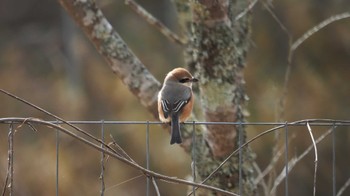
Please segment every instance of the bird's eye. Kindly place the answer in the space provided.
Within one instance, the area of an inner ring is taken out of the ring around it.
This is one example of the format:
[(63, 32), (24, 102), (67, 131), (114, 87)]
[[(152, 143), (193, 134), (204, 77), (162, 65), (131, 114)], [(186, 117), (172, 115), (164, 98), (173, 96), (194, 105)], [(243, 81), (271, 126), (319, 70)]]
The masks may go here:
[(183, 78), (178, 81), (181, 83), (185, 83), (189, 81), (189, 78)]

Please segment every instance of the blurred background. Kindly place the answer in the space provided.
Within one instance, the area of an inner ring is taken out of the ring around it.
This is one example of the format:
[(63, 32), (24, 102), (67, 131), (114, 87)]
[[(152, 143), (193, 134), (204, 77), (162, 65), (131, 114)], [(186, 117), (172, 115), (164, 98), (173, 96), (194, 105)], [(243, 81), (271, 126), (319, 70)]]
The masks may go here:
[[(67, 120), (151, 120), (155, 120), (112, 72), (109, 67), (56, 1), (34, 0), (1, 0), (0, 5), (0, 87), (45, 109)], [(350, 119), (350, 78), (350, 18), (332, 24), (314, 35), (300, 46), (293, 57), (284, 120), (288, 121), (315, 118)], [(246, 121), (272, 122), (277, 120), (277, 109), (282, 90), (288, 55), (288, 37), (271, 15), (259, 2), (253, 9), (252, 34), (251, 47), (245, 72), (246, 90), (250, 99), (247, 105), (250, 115)], [(155, 29), (151, 27), (120, 0), (99, 0), (98, 3), (113, 26), (135, 53), (160, 82), (171, 68), (183, 65), (182, 47), (170, 42)], [(55, 132), (45, 127), (38, 126), (37, 133), (25, 127), (18, 130), (15, 135), (15, 176), (14, 181), (15, 195), (55, 195), (55, 175), (56, 165)], [(59, 195), (98, 195), (100, 190), (100, 154), (67, 136), (60, 135), (59, 184)], [(295, 40), (309, 29), (329, 17), (350, 10), (350, 1), (340, 0), (307, 0), (301, 1), (286, 0), (272, 2), (273, 10)], [(169, 133), (152, 124), (150, 131), (151, 169), (166, 175), (187, 178), (190, 173), (190, 157), (179, 146), (168, 146)], [(106, 195), (145, 195), (146, 179), (136, 171), (118, 161), (110, 159), (106, 164)], [(130, 156), (141, 165), (145, 165), (145, 125), (105, 125), (106, 140), (110, 141), (110, 133)], [(338, 190), (350, 176), (350, 160), (349, 127), (336, 127), (336, 186)], [(312, 195), (314, 156), (311, 152), (292, 172), (289, 179), (289, 191), (291, 195)], [(319, 144), (319, 165), (317, 185), (318, 195), (331, 195), (332, 191), (331, 161), (332, 157), (332, 140), (329, 136)], [(49, 120), (53, 119), (7, 96), (0, 94), (0, 117), (34, 117)], [(176, 20), (176, 13), (171, 1), (142, 0), (138, 2), (173, 30), (179, 32)], [(257, 161), (261, 168), (265, 168), (271, 159), (274, 135), (270, 134), (253, 143), (251, 146), (257, 157)], [(289, 133), (295, 137), (290, 146), (290, 156), (299, 155), (311, 142), (306, 127), (290, 128)], [(7, 163), (7, 141), (8, 125), (0, 124), (0, 184), (4, 185)], [(166, 183), (158, 182), (162, 195), (184, 195), (188, 187)], [(270, 127), (247, 126), (249, 138)], [(101, 126), (81, 125), (82, 128), (97, 136), (100, 135)], [(329, 128), (324, 127), (313, 127), (316, 137)], [(278, 173), (284, 164), (279, 164), (276, 168)], [(282, 184), (278, 190), (282, 194), (284, 190)], [(349, 189), (344, 195), (350, 194)]]

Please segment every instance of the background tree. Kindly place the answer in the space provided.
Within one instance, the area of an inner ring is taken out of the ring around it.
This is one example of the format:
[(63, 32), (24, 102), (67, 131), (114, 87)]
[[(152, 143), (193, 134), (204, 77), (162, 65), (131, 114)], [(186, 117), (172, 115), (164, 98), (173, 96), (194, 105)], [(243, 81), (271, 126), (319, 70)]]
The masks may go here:
[[(23, 4), (23, 12), (13, 17), (6, 9), (1, 12), (6, 25), (2, 32), (8, 40), (16, 40), (3, 45), (1, 79), (6, 87), (25, 97), (29, 92), (36, 103), (42, 103), (45, 108), (67, 118), (90, 119), (103, 118), (133, 120), (144, 120), (147, 114), (140, 112), (141, 105), (134, 104), (139, 102), (155, 115), (154, 98), (160, 86), (160, 81), (172, 66), (187, 65), (201, 80), (197, 94), (197, 99), (203, 109), (196, 112), (196, 120), (211, 121), (244, 121), (244, 106), (246, 97), (243, 87), (243, 73), (249, 42), (255, 46), (249, 53), (251, 65), (246, 72), (248, 94), (251, 96), (250, 109), (252, 113), (251, 120), (257, 119), (261, 121), (275, 119), (274, 116), (279, 89), (284, 74), (288, 50), (288, 37), (281, 27), (265, 9), (263, 2), (257, 4), (238, 1), (193, 1), (189, 4), (184, 1), (175, 1), (175, 6), (183, 36), (172, 38), (179, 46), (164, 46), (152, 40), (161, 37), (154, 29), (140, 32), (139, 28), (146, 26), (139, 18), (130, 19), (134, 14), (125, 13), (125, 5), (105, 1), (101, 1), (98, 6), (104, 9), (96, 15), (83, 11), (91, 6), (97, 6), (90, 1), (80, 1), (86, 4), (74, 4), (81, 8), (80, 12), (71, 7), (78, 22), (93, 42), (115, 72), (129, 88), (125, 88), (108, 76), (110, 69), (104, 69), (103, 63), (81, 39), (81, 35), (68, 41), (61, 42), (57, 34), (60, 11), (51, 5), (31, 3), (28, 10)], [(294, 77), (298, 77), (289, 83), (290, 89), (285, 107), (285, 119), (305, 118), (325, 116), (335, 118), (346, 118), (348, 112), (341, 104), (346, 102), (347, 88), (344, 84), (348, 68), (347, 40), (348, 31), (343, 22), (329, 30), (310, 38), (304, 48), (299, 49), (293, 64)], [(323, 19), (338, 13), (348, 6), (348, 2), (317, 4), (302, 2), (296, 6), (294, 2), (273, 2), (277, 16), (290, 31), (290, 35), (300, 35)], [(197, 148), (202, 151), (204, 156), (197, 157), (197, 164), (202, 161), (216, 165), (238, 145), (237, 127), (198, 127), (198, 139)], [(137, 157), (140, 149), (133, 149), (130, 141), (142, 143), (144, 135), (138, 133), (136, 137), (126, 132), (135, 128), (122, 127), (117, 137), (127, 150)], [(229, 189), (236, 188), (238, 176), (231, 175), (237, 173), (237, 166), (228, 164), (216, 182)], [(242, 189), (248, 193), (254, 188), (250, 183), (255, 176), (251, 172), (252, 157), (248, 156), (244, 158), (245, 165), (243, 175), (248, 188)], [(159, 12), (159, 6), (171, 11), (169, 3), (158, 3), (144, 6), (168, 24), (174, 23), (167, 15)], [(61, 168), (63, 173), (73, 173), (81, 167), (69, 158), (74, 152), (65, 155), (65, 163)], [(164, 133), (154, 136), (166, 149), (164, 154), (182, 152), (168, 146), (168, 135)], [(34, 112), (22, 110), (20, 106), (2, 109), (5, 114), (26, 114), (37, 117), (41, 115)], [(153, 163), (155, 167), (172, 175), (186, 175), (188, 168), (171, 173), (168, 168)], [(253, 146), (259, 153), (269, 151), (272, 142), (264, 142)], [(134, 55), (118, 37), (112, 26), (126, 39), (128, 44), (142, 60), (137, 60)], [(84, 66), (69, 58), (64, 48), (74, 51)], [(117, 20), (109, 25), (101, 13), (106, 13), (109, 19), (128, 17), (124, 23)], [(252, 13), (258, 18), (253, 24), (254, 31), (250, 30), (250, 18)], [(178, 165), (183, 166), (189, 160), (179, 155)], [(93, 179), (98, 173), (92, 172), (81, 177), (85, 179)], [(341, 155), (347, 152), (343, 142), (338, 142)], [(205, 168), (198, 168), (200, 178), (208, 174)], [(331, 48), (326, 55), (320, 50), (325, 44)], [(75, 65), (81, 71), (72, 71), (73, 65), (62, 69), (62, 64)], [(146, 47), (152, 44), (156, 52), (147, 53)], [(8, 8), (12, 1), (3, 1), (1, 8)], [(130, 90), (139, 100), (119, 95), (128, 95)], [(258, 161), (264, 165), (267, 156), (259, 156)], [(182, 147), (189, 150), (191, 141), (187, 140)], [(36, 145), (49, 146), (50, 141), (43, 141)], [(339, 103), (331, 105), (332, 111), (323, 106), (327, 103)], [(3, 106), (15, 104), (5, 98)], [(94, 160), (92, 155), (84, 162), (93, 164)], [(41, 18), (46, 18), (43, 26), (37, 25)], [(159, 51), (165, 51), (169, 57), (164, 59)], [(65, 32), (65, 38), (72, 36), (75, 32)], [(28, 18), (26, 12), (30, 13), (31, 8), (37, 8)], [(185, 61), (180, 60), (182, 51), (185, 51)], [(68, 80), (64, 79), (65, 73), (72, 74)], [(69, 147), (72, 143), (66, 140), (63, 145)], [(29, 136), (21, 132), (19, 139)], [(226, 130), (222, 136), (216, 130)], [(190, 128), (185, 135), (191, 138)], [(79, 146), (74, 148), (78, 151), (85, 149)], [(232, 158), (230, 164), (235, 164), (236, 158)], [(170, 162), (165, 160), (163, 165), (170, 165)], [(157, 156), (162, 156), (162, 152), (157, 151)], [(66, 185), (71, 184), (69, 180), (65, 179)], [(253, 32), (253, 40), (248, 38)], [(337, 73), (330, 77), (329, 73)], [(251, 133), (260, 131), (253, 129)], [(173, 186), (167, 188), (177, 190)], [(14, 72), (17, 77), (13, 80)], [(61, 107), (68, 105), (75, 107)], [(30, 150), (36, 146), (31, 145)], [(22, 173), (20, 168), (17, 173)], [(36, 93), (32, 94), (34, 88)], [(347, 165), (346, 161), (341, 163)], [(140, 36), (145, 35), (146, 39)]]

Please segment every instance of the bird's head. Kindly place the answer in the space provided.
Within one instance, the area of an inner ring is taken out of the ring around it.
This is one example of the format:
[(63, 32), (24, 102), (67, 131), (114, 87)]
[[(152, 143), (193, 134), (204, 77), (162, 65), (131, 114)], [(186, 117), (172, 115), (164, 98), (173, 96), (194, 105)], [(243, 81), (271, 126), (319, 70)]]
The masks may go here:
[(168, 73), (165, 79), (165, 82), (169, 82), (173, 83), (174, 82), (190, 87), (192, 87), (192, 83), (194, 82), (198, 82), (198, 79), (194, 78), (190, 73), (190, 72), (183, 68), (176, 68), (174, 69)]

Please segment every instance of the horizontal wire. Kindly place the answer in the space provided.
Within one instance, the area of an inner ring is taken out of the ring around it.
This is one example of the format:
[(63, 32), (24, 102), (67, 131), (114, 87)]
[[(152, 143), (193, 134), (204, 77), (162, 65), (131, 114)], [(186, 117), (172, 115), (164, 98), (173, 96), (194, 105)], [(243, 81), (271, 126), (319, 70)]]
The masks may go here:
[[(350, 120), (343, 120), (321, 119), (306, 119), (298, 121), (290, 122), (210, 122), (192, 121), (184, 122), (183, 124), (191, 125), (195, 124), (196, 125), (246, 125), (277, 126), (306, 126), (307, 122), (311, 126), (350, 126)], [(95, 124), (97, 125), (102, 123), (105, 125), (109, 124), (110, 125), (140, 125), (155, 124), (155, 125), (166, 124), (159, 121), (122, 121), (108, 120), (110, 121), (104, 120), (75, 120), (77, 121), (71, 120), (66, 122), (73, 124)], [(3, 121), (1, 123), (7, 124), (14, 123), (23, 123), (16, 120), (20, 118), (2, 118)], [(59, 121), (45, 121), (54, 124), (66, 124), (65, 122)], [(26, 119), (31, 119), (30, 117)], [(25, 119), (27, 118), (22, 118)]]

